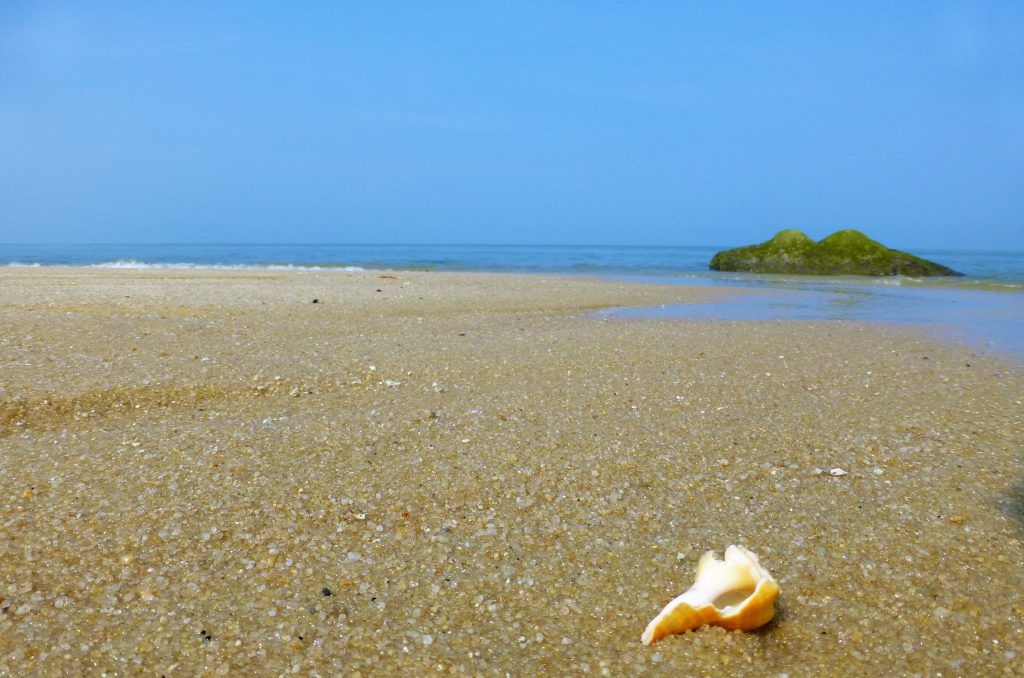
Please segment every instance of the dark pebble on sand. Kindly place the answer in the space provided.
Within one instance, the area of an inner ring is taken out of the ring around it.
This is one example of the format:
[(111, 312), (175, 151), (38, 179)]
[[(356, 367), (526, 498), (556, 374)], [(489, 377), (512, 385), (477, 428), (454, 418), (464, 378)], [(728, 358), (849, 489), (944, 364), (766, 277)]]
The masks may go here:
[(330, 589), (326, 587), (322, 589), (322, 595), (326, 597), (328, 597), (332, 595), (332, 593)]

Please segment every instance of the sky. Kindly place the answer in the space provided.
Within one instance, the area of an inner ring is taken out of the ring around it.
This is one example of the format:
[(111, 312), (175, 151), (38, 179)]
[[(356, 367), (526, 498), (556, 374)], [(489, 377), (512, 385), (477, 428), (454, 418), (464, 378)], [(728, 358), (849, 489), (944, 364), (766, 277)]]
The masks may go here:
[(394, 243), (734, 245), (763, 241), (782, 228), (799, 228), (818, 239), (838, 229), (856, 228), (892, 247), (1024, 250), (1024, 2), (457, 2), (34, 2), (0, 1), (0, 243)]

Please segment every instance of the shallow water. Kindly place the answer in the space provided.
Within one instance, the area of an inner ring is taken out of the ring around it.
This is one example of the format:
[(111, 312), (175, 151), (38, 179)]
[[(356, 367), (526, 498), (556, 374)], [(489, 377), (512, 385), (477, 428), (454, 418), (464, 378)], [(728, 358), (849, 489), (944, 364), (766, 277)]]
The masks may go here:
[[(618, 308), (599, 312), (609, 316), (693, 319), (768, 320), (842, 320), (909, 324), (945, 339), (967, 343), (988, 351), (1024, 359), (1024, 297), (1020, 293), (973, 290), (953, 287), (919, 287), (898, 285), (858, 284), (848, 279), (826, 282), (817, 277), (809, 282), (798, 282), (791, 279), (773, 281), (762, 279), (737, 286), (758, 288), (759, 293), (736, 295), (717, 303), (677, 304), (646, 308)], [(720, 285), (724, 282), (716, 278), (679, 278), (635, 276), (621, 279), (631, 282)]]

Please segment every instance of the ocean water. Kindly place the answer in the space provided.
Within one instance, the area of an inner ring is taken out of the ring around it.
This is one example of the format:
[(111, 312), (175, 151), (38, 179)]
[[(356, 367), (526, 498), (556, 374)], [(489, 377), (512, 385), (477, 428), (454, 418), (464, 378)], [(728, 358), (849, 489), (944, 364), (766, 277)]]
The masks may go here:
[(534, 273), (554, 275), (592, 275), (647, 283), (752, 287), (763, 293), (736, 297), (720, 303), (676, 305), (651, 309), (613, 309), (602, 313), (611, 315), (680, 318), (847, 320), (909, 324), (950, 339), (969, 343), (979, 348), (1024, 358), (1024, 251), (1003, 252), (914, 250), (915, 254), (937, 261), (965, 274), (962, 278), (914, 278), (816, 277), (709, 272), (707, 267), (712, 255), (724, 247), (667, 247), (459, 245), (0, 245), (0, 266), (89, 266), (119, 268), (209, 268), (327, 269), (348, 270), (381, 269)]
[[(93, 245), (0, 245), (0, 265), (44, 265), (128, 267), (266, 267), (404, 269), (459, 271), (521, 272), (562, 274), (641, 275), (696, 277), (747, 282), (755, 279), (750, 276), (712, 272), (706, 267), (712, 256), (723, 247), (452, 245), (152, 245), (111, 244)], [(939, 251), (915, 250), (915, 254), (938, 261), (966, 274), (966, 279), (946, 279), (947, 284), (975, 286), (993, 284), (1024, 288), (1024, 252)]]

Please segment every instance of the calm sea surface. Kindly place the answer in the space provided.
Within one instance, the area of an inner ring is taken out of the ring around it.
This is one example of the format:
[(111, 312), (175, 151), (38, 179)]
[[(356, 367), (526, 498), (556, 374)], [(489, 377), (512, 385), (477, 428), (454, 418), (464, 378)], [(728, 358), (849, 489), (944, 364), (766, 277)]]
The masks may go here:
[[(707, 265), (714, 253), (725, 247), (670, 247), (455, 245), (136, 245), (125, 244), (91, 245), (0, 245), (0, 265), (52, 265), (130, 267), (239, 267), (382, 268), (459, 271), (562, 273), (589, 273), (615, 275), (695, 276), (727, 279), (736, 275), (708, 272)], [(938, 251), (915, 250), (914, 253), (937, 261), (967, 275), (956, 284), (1008, 284), (1024, 288), (1024, 251), (1012, 252)]]
[(709, 272), (707, 265), (714, 253), (725, 247), (508, 246), (429, 245), (0, 245), (0, 266), (91, 266), (117, 268), (235, 268), (388, 269), (592, 275), (642, 282), (758, 288), (768, 293), (712, 304), (670, 306), (653, 309), (615, 309), (603, 313), (680, 318), (771, 319), (828, 319), (907, 323), (977, 347), (1024, 358), (1024, 251), (1006, 252), (913, 250), (914, 254), (942, 263), (965, 274), (964, 278), (884, 278), (780, 276)]

